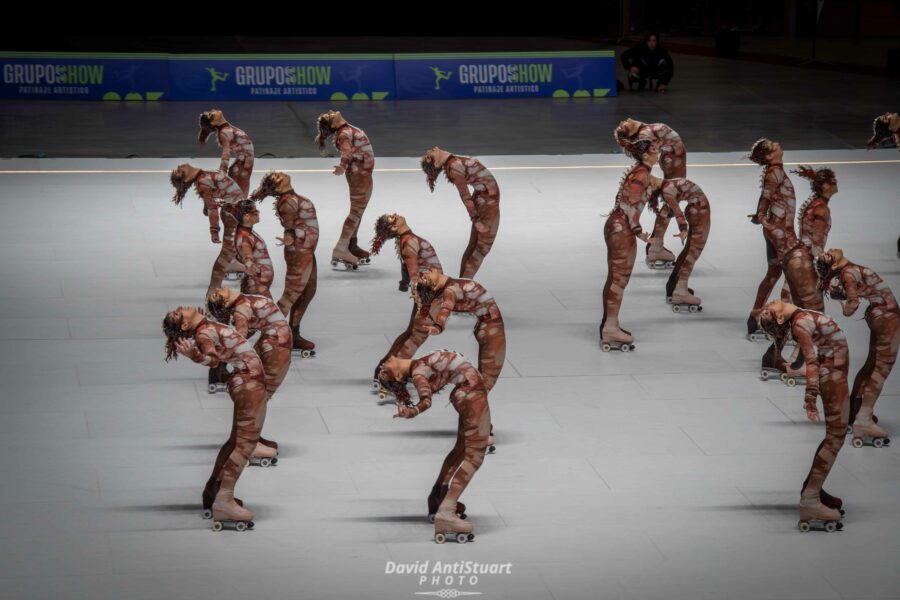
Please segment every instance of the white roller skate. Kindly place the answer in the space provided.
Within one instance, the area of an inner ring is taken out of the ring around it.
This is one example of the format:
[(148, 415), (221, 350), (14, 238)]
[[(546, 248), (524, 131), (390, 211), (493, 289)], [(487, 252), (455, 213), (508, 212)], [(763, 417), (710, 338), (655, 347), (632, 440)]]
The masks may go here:
[(218, 532), (224, 529), (230, 529), (240, 532), (254, 528), (253, 516), (252, 512), (237, 504), (233, 498), (227, 502), (214, 502), (212, 508), (212, 517), (214, 521), (212, 527), (212, 531)]
[(646, 263), (649, 268), (653, 270), (661, 270), (672, 269), (676, 258), (674, 254), (666, 248), (662, 247), (658, 249), (651, 249), (650, 245), (646, 245)]
[(358, 270), (359, 259), (352, 254), (348, 249), (343, 249), (335, 248), (332, 253), (331, 264), (333, 270), (353, 271)]
[(276, 449), (258, 442), (249, 460), (249, 465), (253, 466), (266, 467), (278, 465), (278, 453)]
[(840, 531), (843, 526), (841, 520), (841, 513), (836, 509), (830, 508), (825, 506), (818, 497), (811, 499), (801, 498), (801, 502), (799, 506), (799, 518), (798, 527), (801, 532), (809, 532), (813, 527), (813, 525), (820, 525), (824, 531), (829, 532)]
[(789, 364), (788, 364), (785, 371), (780, 374), (780, 380), (789, 387), (794, 387), (799, 384), (803, 385), (806, 381), (806, 365), (804, 364), (796, 369)]
[(684, 291), (675, 290), (671, 297), (672, 312), (677, 313), (688, 312), (693, 313), (702, 311), (701, 299), (693, 295), (691, 291)]
[(618, 350), (622, 352), (629, 352), (635, 349), (633, 342), (634, 337), (628, 332), (620, 328), (613, 330), (605, 330), (601, 332), (601, 350), (604, 352), (609, 352), (612, 350)]
[(436, 543), (442, 544), (449, 540), (462, 544), (469, 542), (474, 540), (473, 525), (462, 519), (456, 514), (452, 512), (438, 512), (434, 517), (434, 539)]
[(852, 427), (852, 445), (856, 448), (862, 448), (866, 441), (870, 441), (875, 448), (890, 447), (890, 439), (886, 430), (869, 418), (862, 418), (858, 415)]

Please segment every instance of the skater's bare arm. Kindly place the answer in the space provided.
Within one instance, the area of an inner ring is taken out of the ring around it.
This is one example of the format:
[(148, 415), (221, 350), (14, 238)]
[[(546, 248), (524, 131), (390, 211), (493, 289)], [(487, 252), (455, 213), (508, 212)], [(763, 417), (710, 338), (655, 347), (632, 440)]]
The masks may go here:
[(840, 301), (843, 314), (848, 317), (853, 315), (857, 310), (860, 304), (859, 294), (856, 280), (852, 273), (844, 272), (841, 273), (841, 280), (844, 289), (845, 299)]
[(812, 335), (816, 325), (811, 318), (802, 317), (793, 324), (792, 334), (797, 344), (802, 351), (806, 362), (806, 384), (804, 400), (804, 407), (810, 420), (818, 421), (818, 412), (816, 401), (819, 394), (819, 366), (817, 358), (817, 349), (813, 341)]
[(204, 205), (204, 212), (207, 214), (209, 222), (209, 228), (211, 232), (215, 232), (213, 236), (213, 241), (218, 243), (218, 232), (220, 228), (218, 211), (219, 205), (213, 196), (212, 191), (204, 187), (202, 188), (198, 187), (197, 190), (200, 195)]

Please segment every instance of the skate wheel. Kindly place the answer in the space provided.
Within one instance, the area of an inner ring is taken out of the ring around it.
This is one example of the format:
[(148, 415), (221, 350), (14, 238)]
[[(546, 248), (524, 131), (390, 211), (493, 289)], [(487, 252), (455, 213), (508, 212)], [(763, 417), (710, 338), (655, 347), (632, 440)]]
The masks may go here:
[(858, 448), (862, 448), (864, 444), (863, 439), (861, 438), (853, 438), (852, 443), (853, 447)]
[(218, 388), (217, 384), (209, 384), (207, 390), (209, 394), (214, 394), (216, 393)]
[(774, 339), (772, 335), (767, 333), (765, 335), (766, 340), (771, 341), (775, 340)]
[(434, 514), (429, 514), (427, 517), (429, 522), (433, 524), (435, 516)]
[(620, 347), (620, 351), (624, 353), (630, 352), (633, 348), (633, 346), (628, 344), (622, 344)]
[(247, 522), (247, 529), (250, 530), (254, 528), (255, 524), (255, 522), (251, 521), (249, 522)]
[(700, 309), (699, 305), (690, 305), (689, 308), (689, 312), (694, 313), (698, 312)]
[(788, 377), (787, 373), (781, 373), (780, 376), (781, 381), (786, 384)]
[(851, 435), (852, 433), (852, 426), (848, 425), (846, 433), (846, 435)]
[(338, 265), (338, 261), (334, 260), (332, 260), (331, 263), (332, 267), (336, 267)]
[(703, 308), (702, 305), (696, 305), (696, 312), (702, 312)]
[(387, 398), (387, 394), (384, 392), (379, 392), (379, 398), (380, 400), (384, 400)]
[(464, 519), (463, 520), (467, 519), (467, 514), (464, 512), (458, 515), (460, 519)]
[(373, 379), (372, 382), (372, 387), (375, 389), (377, 389), (381, 387), (380, 383), (378, 379)]
[(601, 350), (604, 352), (608, 352), (607, 353), (611, 351), (611, 345), (607, 343), (603, 343), (601, 346)]
[(672, 311), (675, 313), (680, 313), (681, 311), (681, 306), (677, 304), (673, 304), (672, 307)]
[(457, 543), (460, 544), (464, 544), (468, 542), (470, 537), (466, 534), (457, 534), (456, 539)]
[(831, 533), (831, 532), (835, 532), (837, 529), (837, 523), (834, 521), (827, 521), (824, 526), (825, 531)]
[(769, 376), (769, 372), (765, 370), (761, 370), (760, 375), (760, 379), (764, 381), (768, 380)]
[(883, 438), (883, 445), (886, 446), (890, 446), (891, 442), (890, 438)]
[(247, 528), (247, 523), (240, 521), (235, 524), (235, 530), (239, 532), (245, 531)]
[(884, 446), (884, 442), (883, 438), (876, 438), (873, 440), (873, 444), (875, 448), (881, 448)]
[(671, 304), (672, 304), (672, 297), (670, 296), (666, 296), (666, 303)]
[(213, 524), (212, 529), (213, 532), (221, 532), (224, 527), (223, 523), (219, 521), (215, 521)]
[(434, 537), (435, 542), (438, 544), (444, 544), (446, 540), (446, 538), (445, 534), (441, 533), (436, 533)]
[(494, 454), (496, 451), (496, 447), (493, 445), (492, 445), (488, 447), (488, 454)]
[(206, 509), (202, 510), (201, 515), (202, 519), (207, 520), (212, 518), (212, 513), (211, 509)]
[(474, 541), (475, 537), (474, 533), (469, 533), (467, 537), (468, 537), (468, 541)]
[(800, 531), (805, 533), (810, 531), (810, 524), (805, 521), (801, 521), (798, 523), (798, 527)]
[(302, 352), (301, 350), (301, 357), (304, 358), (308, 358), (313, 355), (312, 354), (311, 351), (307, 350), (303, 350)]
[(797, 382), (797, 380), (793, 377), (789, 377), (785, 382), (785, 384), (789, 387), (795, 387)]
[(260, 459), (259, 464), (262, 467), (268, 467), (271, 465), (271, 461), (269, 458), (265, 457)]

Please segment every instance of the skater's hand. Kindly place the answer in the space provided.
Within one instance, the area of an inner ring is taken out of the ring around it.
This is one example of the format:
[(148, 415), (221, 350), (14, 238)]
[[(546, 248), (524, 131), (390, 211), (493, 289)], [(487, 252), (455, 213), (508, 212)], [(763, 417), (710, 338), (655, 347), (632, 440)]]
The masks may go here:
[(807, 414), (807, 418), (812, 422), (817, 423), (820, 419), (819, 411), (814, 399), (811, 403), (807, 401), (804, 404), (804, 408)]
[(650, 243), (651, 238), (650, 237), (650, 233), (646, 232), (640, 232), (642, 233), (638, 234), (638, 238), (647, 243)]
[(211, 227), (210, 231), (210, 235), (212, 243), (217, 244), (221, 243), (220, 241), (219, 234), (219, 230), (217, 229), (212, 229)]
[(293, 246), (295, 239), (294, 235), (290, 233), (285, 233), (283, 237), (276, 237), (278, 247), (279, 246)]
[(334, 168), (333, 173), (335, 176), (339, 176), (344, 174), (345, 172), (345, 168), (340, 165), (336, 165)]
[(398, 412), (394, 415), (394, 419), (399, 417), (409, 419), (413, 418), (419, 414), (418, 408), (409, 404), (398, 404)]
[(673, 237), (679, 237), (681, 240), (683, 246), (685, 242), (688, 234), (687, 231), (679, 231), (679, 233), (674, 235)]
[(435, 326), (430, 326), (428, 332), (429, 330), (429, 335), (433, 335), (432, 336), (441, 334), (442, 330), (439, 328)]
[(200, 352), (191, 340), (184, 338), (180, 338), (175, 341), (176, 352), (192, 360), (196, 360), (200, 356)]

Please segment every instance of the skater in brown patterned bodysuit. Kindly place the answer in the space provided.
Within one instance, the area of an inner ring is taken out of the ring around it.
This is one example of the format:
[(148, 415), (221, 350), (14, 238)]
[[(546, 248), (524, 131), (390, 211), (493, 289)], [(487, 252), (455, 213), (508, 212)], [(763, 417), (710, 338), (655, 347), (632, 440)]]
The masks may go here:
[(339, 261), (351, 267), (369, 262), (369, 253), (357, 246), (358, 231), (363, 214), (372, 194), (375, 158), (372, 146), (364, 131), (348, 123), (338, 111), (330, 111), (319, 116), (317, 121), (318, 131), (316, 142), (321, 152), (324, 152), (325, 141), (334, 134), (334, 145), (341, 155), (340, 164), (334, 167), (334, 176), (345, 175), (348, 183), (350, 194), (350, 211), (343, 225), (341, 235), (332, 253), (332, 263)]
[(636, 162), (624, 175), (617, 194), (614, 209), (608, 216), (604, 229), (607, 251), (608, 276), (603, 291), (604, 314), (600, 325), (601, 343), (604, 351), (614, 348), (629, 350), (633, 348), (633, 337), (630, 332), (620, 327), (619, 316), (624, 293), (632, 272), (636, 255), (636, 240), (648, 241), (649, 234), (643, 231), (640, 224), (640, 216), (653, 190), (653, 179), (650, 172), (658, 157), (658, 150), (655, 142), (640, 140), (634, 143), (625, 143), (625, 153)]
[(235, 238), (238, 222), (228, 209), (245, 198), (239, 186), (227, 175), (222, 171), (215, 172), (205, 171), (187, 164), (181, 164), (170, 175), (170, 182), (176, 190), (173, 202), (179, 206), (192, 185), (204, 204), (204, 214), (209, 217), (211, 241), (215, 244), (219, 244), (219, 206), (224, 207), (221, 213), (224, 224), (224, 237), (220, 252), (213, 266), (207, 294), (220, 287), (227, 271), (235, 271), (236, 255)]
[[(245, 198), (249, 192), (249, 185), (254, 163), (254, 149), (252, 141), (245, 132), (227, 122), (221, 110), (215, 109), (200, 114), (200, 127), (199, 142), (204, 145), (211, 134), (215, 131), (221, 151), (220, 171), (225, 172), (239, 185)], [(229, 161), (233, 154), (235, 160), (229, 168)]]
[[(248, 339), (257, 332), (261, 334), (254, 347), (263, 365), (267, 395), (270, 400), (284, 379), (291, 365), (291, 336), (287, 322), (277, 306), (267, 297), (236, 292), (229, 288), (219, 288), (207, 300), (207, 307), (211, 315), (222, 323), (233, 326), (238, 333)], [(260, 445), (270, 447), (274, 452), (266, 452), (266, 448), (257, 448), (253, 457), (277, 456), (278, 443), (260, 437)]]
[(806, 310), (780, 300), (775, 300), (764, 307), (760, 314), (760, 328), (771, 334), (779, 345), (790, 336), (794, 339), (806, 357), (807, 377), (804, 404), (808, 419), (817, 423), (820, 417), (816, 403), (817, 397), (821, 396), (825, 415), (826, 437), (818, 447), (810, 472), (802, 488), (799, 508), (800, 520), (808, 522), (812, 520), (840, 521), (842, 500), (824, 493), (823, 485), (844, 442), (849, 414), (849, 393), (847, 380), (848, 362), (848, 350), (845, 336), (833, 319), (818, 311)]
[[(659, 142), (659, 165), (664, 175), (664, 179), (681, 178), (686, 177), (686, 150), (680, 136), (668, 126), (662, 123), (646, 124), (633, 119), (627, 119), (619, 123), (615, 131), (616, 140), (622, 147), (626, 143), (632, 143), (640, 139)], [(647, 248), (647, 264), (659, 268), (660, 263), (670, 263), (675, 260), (674, 254), (664, 247), (664, 239), (672, 214), (664, 208), (657, 215), (652, 236)]]
[[(661, 195), (666, 206), (675, 217), (679, 228), (679, 237), (687, 243), (678, 257), (666, 285), (666, 296), (670, 298), (673, 305), (701, 305), (701, 299), (693, 295), (693, 290), (688, 287), (688, 280), (708, 238), (710, 227), (710, 207), (706, 196), (698, 185), (685, 178), (664, 179), (661, 185)], [(684, 214), (679, 206), (679, 202), (686, 202)], [(654, 197), (651, 201), (651, 207), (655, 208), (656, 202)]]
[(284, 230), (284, 237), (276, 238), (284, 247), (286, 270), (284, 291), (277, 304), (282, 313), (288, 316), (292, 334), (293, 349), (309, 353), (314, 350), (315, 344), (299, 335), (300, 323), (317, 290), (317, 268), (315, 252), (319, 236), (319, 230), (315, 207), (310, 200), (298, 194), (292, 189), (290, 176), (279, 172), (270, 172), (263, 179), (260, 185), (250, 198), (258, 202), (269, 196), (275, 196), (275, 210)]
[[(426, 174), (426, 178), (429, 188), (433, 192), (437, 177), (443, 171), (448, 180), (455, 185), (472, 222), (469, 243), (461, 259), (460, 277), (470, 279), (474, 277), (492, 246), (495, 240), (499, 226), (500, 214), (499, 206), (500, 198), (499, 188), (495, 179), (488, 169), (475, 158), (459, 155), (454, 155), (437, 147), (428, 150), (421, 160), (421, 167)], [(473, 192), (468, 191), (471, 185)]]
[(215, 521), (252, 521), (254, 515), (234, 498), (235, 485), (258, 443), (265, 418), (267, 394), (264, 379), (264, 370), (259, 357), (247, 340), (230, 327), (207, 320), (200, 309), (182, 306), (167, 314), (163, 322), (163, 330), (166, 337), (166, 361), (171, 360), (181, 354), (199, 364), (213, 368), (224, 362), (232, 366), (233, 372), (228, 381), (228, 391), (234, 405), (234, 413), (231, 435), (220, 450), (210, 478), (203, 492), (203, 509), (211, 509)]
[[(387, 360), (379, 374), (380, 383), (395, 395), (399, 407), (395, 417), (414, 418), (432, 405), (432, 396), (448, 384), (455, 385), (450, 394), (450, 401), (459, 414), (459, 423), (456, 444), (445, 459), (435, 484), (428, 498), (429, 514), (434, 514), (434, 530), (438, 541), (438, 534), (454, 533), (471, 534), (473, 530), (472, 524), (463, 520), (459, 516), (466, 509), (458, 500), (483, 462), (490, 432), (490, 413), (487, 395), (481, 375), (464, 357), (455, 352), (443, 350), (431, 353), (417, 359), (402, 359), (392, 356)], [(413, 406), (405, 384), (411, 380), (417, 392), (420, 401)]]
[[(813, 257), (817, 257), (823, 253), (831, 227), (831, 217), (829, 202), (832, 196), (838, 192), (837, 180), (833, 170), (826, 168), (814, 169), (808, 166), (803, 166), (791, 171), (810, 181), (811, 188), (813, 193), (800, 208), (797, 215), (797, 223), (800, 241), (809, 248)], [(791, 298), (787, 281), (785, 281), (781, 295), (782, 300), (790, 302)]]
[(495, 300), (482, 285), (470, 279), (454, 279), (434, 269), (420, 273), (414, 293), (418, 309), (417, 319), (422, 322), (422, 327), (415, 327), (414, 331), (425, 330), (426, 338), (419, 338), (413, 334), (402, 349), (401, 358), (411, 357), (430, 335), (438, 335), (442, 333), (451, 314), (467, 314), (475, 317), (477, 321), (474, 330), (475, 337), (479, 345), (478, 369), (482, 376), (486, 391), (490, 392), (496, 383), (505, 361), (506, 341), (503, 319)]
[(265, 296), (271, 299), (270, 287), (274, 277), (274, 272), (271, 259), (268, 253), (266, 244), (260, 235), (253, 231), (253, 226), (259, 222), (260, 218), (258, 209), (252, 200), (246, 200), (239, 203), (234, 211), (234, 216), (240, 222), (237, 231), (235, 243), (239, 260), (243, 263), (245, 275), (241, 282), (241, 292), (245, 294), (252, 294)]
[[(421, 273), (434, 268), (439, 273), (443, 272), (434, 248), (428, 241), (414, 234), (409, 227), (404, 217), (396, 214), (380, 216), (375, 225), (375, 236), (372, 242), (372, 254), (378, 255), (385, 241), (395, 239), (396, 252), (401, 261), (401, 274), (400, 291), (407, 291), (410, 280), (417, 281)], [(428, 325), (417, 319), (417, 307), (414, 300), (408, 328), (398, 336), (386, 354), (379, 362), (373, 377), (377, 379), (382, 363), (391, 355), (397, 355), (403, 358), (410, 358), (415, 349), (406, 356), (404, 349), (411, 338), (428, 339)]]
[(822, 311), (824, 304), (818, 286), (811, 252), (797, 237), (794, 229), (795, 201), (794, 188), (783, 168), (783, 151), (779, 143), (763, 138), (755, 143), (749, 156), (750, 160), (765, 167), (762, 176), (762, 189), (756, 214), (750, 216), (752, 222), (763, 226), (769, 264), (768, 271), (759, 286), (755, 302), (747, 323), (748, 335), (755, 333), (759, 312), (783, 272), (794, 301), (803, 308)]
[(896, 146), (900, 151), (900, 116), (896, 113), (888, 112), (875, 118), (873, 122), (873, 134), (867, 143), (867, 148), (871, 149), (876, 147), (889, 138), (893, 137)]
[(865, 319), (870, 329), (869, 352), (866, 361), (854, 379), (851, 394), (850, 422), (853, 427), (853, 436), (855, 445), (867, 437), (881, 439), (883, 444), (889, 444), (888, 433), (879, 423), (873, 413), (875, 404), (894, 365), (900, 345), (900, 309), (892, 292), (877, 273), (866, 267), (852, 263), (843, 254), (842, 249), (830, 249), (819, 257), (817, 264), (824, 290), (831, 297), (840, 301), (844, 316), (851, 317), (859, 309), (860, 299), (868, 299), (869, 305), (865, 312)]

